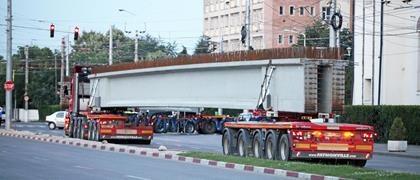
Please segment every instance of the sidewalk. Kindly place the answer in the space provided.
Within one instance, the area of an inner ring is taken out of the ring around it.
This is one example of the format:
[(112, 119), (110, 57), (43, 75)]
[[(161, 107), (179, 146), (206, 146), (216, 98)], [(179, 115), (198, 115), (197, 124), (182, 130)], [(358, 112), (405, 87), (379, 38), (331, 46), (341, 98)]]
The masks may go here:
[(374, 154), (381, 155), (393, 156), (402, 157), (413, 158), (420, 159), (420, 146), (418, 145), (408, 145), (408, 148), (406, 152), (388, 152), (387, 148), (387, 144), (381, 144), (375, 143), (374, 148)]

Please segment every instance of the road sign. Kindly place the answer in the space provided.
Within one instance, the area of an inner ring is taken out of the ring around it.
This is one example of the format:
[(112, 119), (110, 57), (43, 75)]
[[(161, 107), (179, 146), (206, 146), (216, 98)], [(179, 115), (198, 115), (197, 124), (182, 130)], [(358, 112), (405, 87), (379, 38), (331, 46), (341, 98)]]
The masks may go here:
[(13, 82), (14, 81), (6, 81), (4, 84), (4, 89), (7, 91), (12, 91), (13, 90), (15, 86)]
[(29, 96), (24, 96), (24, 101), (28, 101), (29, 100)]

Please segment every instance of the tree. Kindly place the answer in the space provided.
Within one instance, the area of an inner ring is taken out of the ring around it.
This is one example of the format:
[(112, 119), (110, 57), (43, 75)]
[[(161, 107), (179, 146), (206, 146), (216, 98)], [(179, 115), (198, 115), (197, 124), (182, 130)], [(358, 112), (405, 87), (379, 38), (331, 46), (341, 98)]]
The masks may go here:
[(0, 56), (0, 61), (3, 60), (4, 60), (4, 58), (1, 54)]
[(187, 56), (188, 55), (187, 48), (185, 46), (181, 46), (183, 47), (182, 52), (181, 50), (178, 54), (178, 56)]
[(202, 54), (207, 54), (212, 52), (210, 48), (210, 37), (203, 35), (202, 35), (198, 41), (196, 45), (194, 53), (195, 55)]
[[(306, 46), (313, 47), (329, 47), (329, 25), (322, 21), (316, 21), (313, 25), (305, 28), (306, 42)], [(353, 58), (353, 53), (349, 56), (347, 55), (343, 57), (350, 61), (348, 66), (346, 67), (345, 88), (345, 104), (352, 104), (353, 86)], [(353, 39), (351, 33), (348, 28), (343, 28), (340, 32), (340, 47), (345, 50), (347, 50), (347, 48), (351, 48), (353, 43)], [(303, 35), (300, 35), (298, 42), (294, 47), (303, 47), (304, 41)], [(349, 54), (346, 51), (345, 54)]]

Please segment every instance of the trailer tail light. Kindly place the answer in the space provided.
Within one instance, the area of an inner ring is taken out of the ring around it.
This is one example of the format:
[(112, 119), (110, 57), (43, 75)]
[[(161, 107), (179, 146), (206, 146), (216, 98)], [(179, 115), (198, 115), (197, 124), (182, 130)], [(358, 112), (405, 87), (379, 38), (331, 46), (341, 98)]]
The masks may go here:
[(314, 131), (310, 134), (313, 134), (311, 135), (317, 138), (321, 137), (322, 133), (321, 131)]
[(345, 132), (343, 132), (343, 135), (345, 139), (348, 139), (354, 137), (354, 133), (349, 131)]
[(304, 131), (292, 131), (292, 135), (294, 139), (302, 140), (306, 140), (311, 138), (311, 136), (310, 132)]
[(108, 121), (100, 121), (100, 124), (103, 125), (107, 125), (108, 123)]

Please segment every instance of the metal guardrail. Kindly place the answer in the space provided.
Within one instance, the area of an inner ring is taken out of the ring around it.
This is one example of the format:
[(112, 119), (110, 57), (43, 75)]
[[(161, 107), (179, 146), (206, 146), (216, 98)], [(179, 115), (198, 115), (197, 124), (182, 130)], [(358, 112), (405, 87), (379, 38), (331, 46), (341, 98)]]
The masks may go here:
[(304, 48), (302, 47), (300, 48), (287, 48), (269, 49), (249, 51), (242, 51), (223, 53), (215, 53), (202, 55), (188, 56), (182, 56), (175, 58), (171, 58), (152, 60), (141, 61), (137, 63), (127, 63), (117, 64), (109, 66), (102, 66), (93, 68), (93, 73), (102, 73), (107, 72), (149, 68), (158, 67), (180, 65), (226, 62), (245, 61), (265, 60), (270, 59), (302, 58), (315, 59), (342, 59), (344, 54), (344, 50), (337, 48), (324, 48), (308, 47)]

